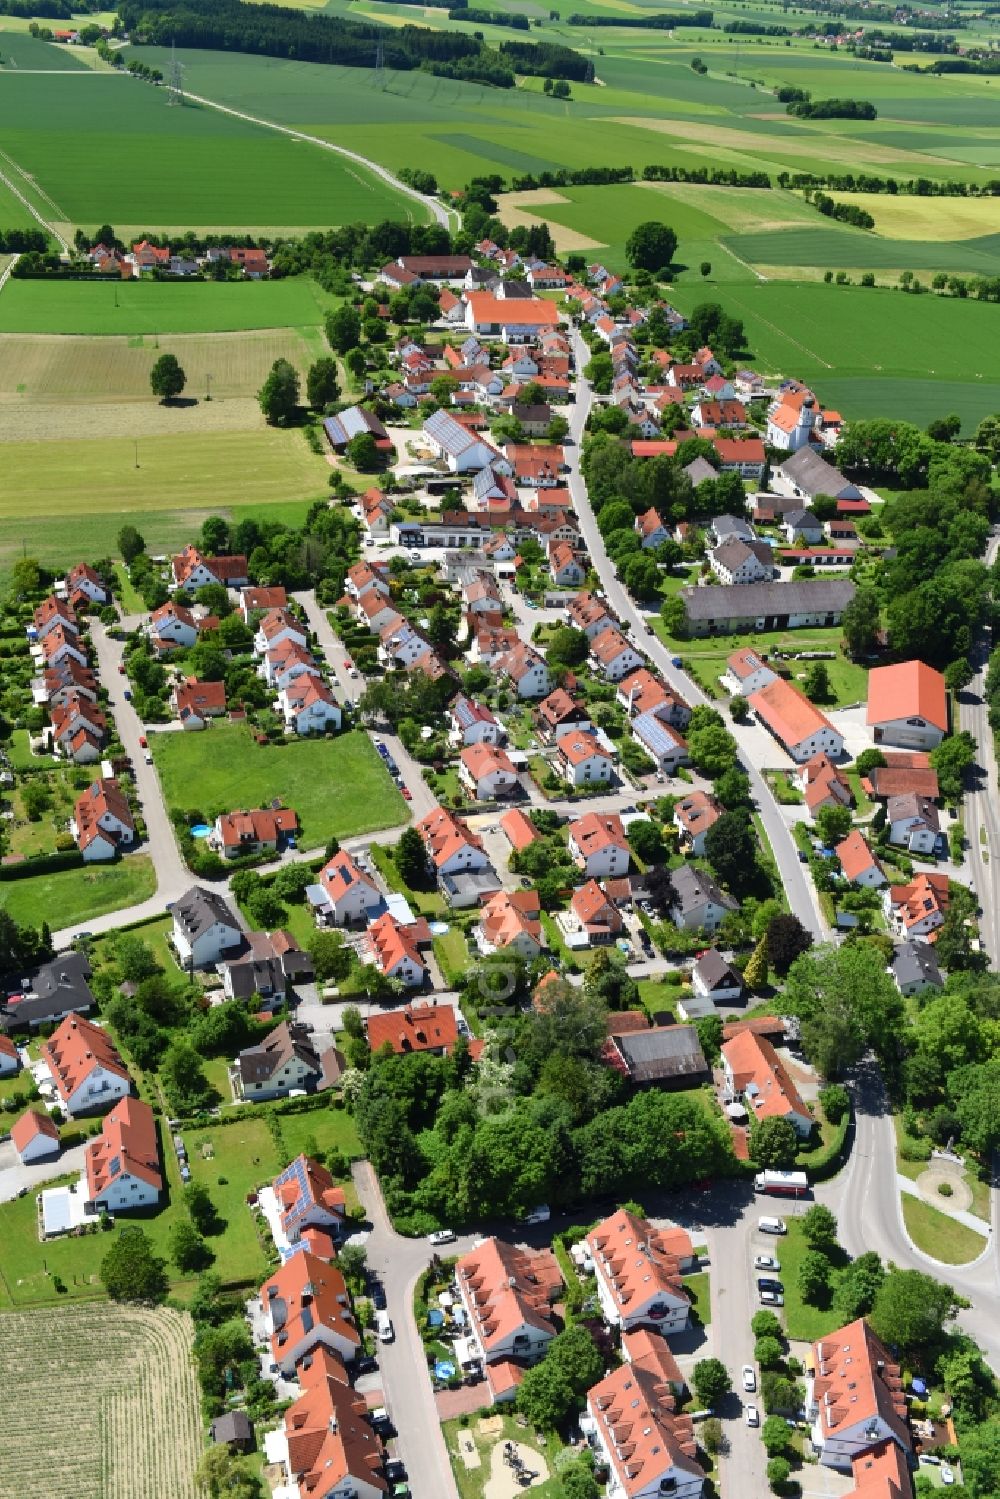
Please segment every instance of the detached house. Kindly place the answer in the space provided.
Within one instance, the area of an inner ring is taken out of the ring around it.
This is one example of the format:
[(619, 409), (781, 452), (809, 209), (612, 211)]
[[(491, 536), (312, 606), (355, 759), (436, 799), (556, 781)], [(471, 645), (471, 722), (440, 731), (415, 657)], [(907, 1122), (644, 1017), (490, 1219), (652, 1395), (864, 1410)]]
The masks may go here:
[(429, 860), (439, 879), (465, 872), (474, 872), (489, 869), (489, 861), (478, 835), (472, 832), (466, 823), (449, 810), (438, 806), (416, 824), (416, 829), (422, 838)]
[(917, 996), (932, 988), (941, 989), (945, 981), (931, 946), (922, 941), (907, 941), (895, 949), (889, 971), (900, 993), (905, 997)]
[(802, 794), (811, 817), (815, 819), (821, 809), (826, 806), (852, 806), (853, 794), (847, 776), (824, 754), (818, 754), (805, 762), (795, 775), (795, 783)]
[(529, 645), (519, 642), (514, 648), (501, 656), (497, 664), (500, 673), (508, 679), (516, 691), (519, 698), (533, 699), (546, 697), (551, 689), (549, 674), (544, 658)]
[(547, 743), (558, 743), (564, 736), (574, 733), (590, 733), (592, 726), (588, 710), (578, 702), (563, 688), (555, 688), (538, 706), (534, 714), (534, 722), (540, 737)]
[(202, 682), (193, 677), (189, 677), (175, 686), (171, 695), (171, 703), (185, 731), (199, 731), (206, 728), (210, 719), (224, 715), (226, 710), (226, 691), (224, 682)]
[(395, 1054), (404, 1055), (419, 1051), (439, 1055), (449, 1055), (458, 1041), (456, 1012), (450, 1003), (434, 1004), (424, 1003), (405, 1006), (401, 1009), (369, 1015), (365, 1023), (369, 1045), (373, 1055), (386, 1045), (390, 1046)]
[(101, 1112), (131, 1091), (131, 1078), (121, 1057), (106, 1031), (80, 1015), (71, 1015), (64, 1020), (40, 1050), (51, 1074), (62, 1106), (72, 1116)]
[(939, 812), (931, 800), (916, 793), (907, 793), (902, 795), (889, 797), (886, 803), (886, 820), (889, 831), (889, 841), (894, 845), (907, 848), (910, 853), (933, 855), (940, 832)]
[(680, 1248), (689, 1262), (692, 1257), (691, 1240), (684, 1230), (659, 1230), (650, 1222), (622, 1208), (601, 1222), (585, 1238), (592, 1259), (604, 1321), (625, 1331), (651, 1323), (662, 1334), (684, 1329), (688, 1324), (691, 1301), (682, 1285)]
[(459, 694), (452, 703), (449, 713), (450, 730), (449, 738), (453, 744), (467, 746), (477, 744), (498, 745), (505, 735), (499, 722), (488, 708), (463, 694)]
[(661, 519), (658, 512), (653, 508), (636, 517), (635, 528), (640, 537), (642, 549), (654, 549), (671, 538), (671, 532)]
[(508, 796), (518, 788), (518, 778), (516, 769), (504, 751), (489, 743), (478, 742), (468, 745), (462, 749), (460, 757), (459, 779), (476, 800), (489, 801), (501, 797)]
[(742, 1030), (721, 1046), (722, 1061), (727, 1091), (732, 1099), (742, 1098), (752, 1121), (779, 1116), (790, 1123), (800, 1138), (807, 1138), (812, 1131), (813, 1120), (793, 1081), (770, 1041), (748, 1028)]
[(327, 923), (337, 926), (366, 923), (369, 913), (382, 905), (383, 897), (374, 880), (360, 868), (350, 853), (341, 848), (328, 862), (319, 873), (319, 891), (322, 897), (321, 904), (318, 896), (315, 904), (318, 915), (322, 915)]
[(182, 606), (169, 602), (152, 612), (148, 626), (153, 649), (159, 652), (180, 648), (188, 648), (196, 643), (198, 636), (198, 626), (194, 615)]
[(87, 1144), (85, 1155), (86, 1210), (90, 1214), (110, 1213), (115, 1214), (155, 1206), (164, 1190), (155, 1117), (149, 1105), (138, 1098), (122, 1097), (104, 1120), (100, 1134)]
[(248, 811), (236, 811), (218, 816), (208, 840), (212, 848), (225, 860), (263, 853), (275, 853), (298, 829), (297, 815), (292, 809), (278, 808)]
[(774, 574), (773, 560), (771, 548), (764, 542), (731, 537), (725, 540), (709, 553), (709, 562), (713, 573), (725, 586), (741, 586), (770, 580)]
[(367, 929), (367, 941), (371, 959), (385, 976), (397, 980), (405, 986), (412, 988), (422, 986), (427, 976), (427, 966), (420, 954), (415, 938), (410, 928), (400, 923), (390, 912), (386, 912), (372, 923)]
[(342, 1360), (323, 1342), (304, 1356), (295, 1370), (302, 1393), (284, 1412), (280, 1429), (265, 1434), (266, 1459), (281, 1473), (281, 1483), (272, 1491), (280, 1496), (316, 1499), (385, 1499), (388, 1490), (381, 1442), (367, 1417), (366, 1401), (351, 1388)]
[(30, 1165), (57, 1158), (61, 1152), (59, 1128), (49, 1113), (36, 1108), (28, 1108), (18, 1117), (10, 1131), (11, 1140), (21, 1165)]
[(331, 730), (339, 730), (342, 724), (342, 710), (331, 689), (322, 679), (310, 674), (302, 674), (282, 687), (279, 693), (279, 705), (287, 727), (299, 735), (319, 734)]
[(613, 764), (611, 756), (591, 733), (575, 731), (563, 735), (557, 740), (556, 757), (556, 768), (571, 785), (576, 787), (610, 781), (613, 776)]
[(738, 910), (738, 902), (722, 891), (711, 877), (702, 870), (690, 865), (683, 865), (671, 872), (670, 879), (672, 890), (672, 915), (677, 925), (685, 930), (704, 930), (714, 933), (728, 912)]
[(263, 1284), (260, 1295), (273, 1362), (287, 1379), (293, 1377), (299, 1364), (310, 1355), (325, 1349), (347, 1363), (353, 1360), (361, 1345), (361, 1336), (355, 1324), (344, 1277), (336, 1265), (327, 1263), (307, 1250), (291, 1255)]
[(67, 592), (71, 601), (84, 600), (90, 605), (105, 605), (108, 601), (108, 592), (103, 580), (94, 568), (84, 562), (80, 562), (71, 569), (66, 578)]
[(588, 593), (581, 593), (569, 602), (566, 608), (566, 621), (570, 626), (582, 630), (591, 642), (604, 631), (615, 626), (615, 621), (601, 600)]
[(639, 715), (631, 720), (630, 728), (633, 738), (655, 763), (658, 771), (665, 774), (673, 774), (681, 764), (687, 763), (689, 757), (686, 741), (675, 727), (670, 724), (670, 709), (665, 705)]
[(249, 584), (247, 557), (243, 555), (205, 556), (192, 545), (188, 545), (182, 552), (171, 559), (171, 564), (175, 586), (193, 595), (200, 587), (210, 583), (217, 583), (229, 588), (242, 588)]
[(844, 840), (837, 844), (835, 850), (843, 875), (851, 884), (868, 889), (877, 889), (886, 884), (887, 880), (880, 863), (860, 830), (854, 828)]
[(557, 587), (576, 587), (583, 583), (587, 572), (578, 560), (572, 545), (564, 541), (550, 543), (548, 550), (549, 571), (553, 582)]
[(248, 1103), (266, 1101), (287, 1096), (294, 1090), (317, 1091), (325, 1082), (323, 1059), (303, 1028), (284, 1020), (259, 1043), (240, 1052), (235, 1065), (235, 1080), (241, 1099)]
[(85, 862), (112, 860), (122, 849), (131, 845), (135, 836), (135, 822), (126, 797), (115, 779), (101, 779), (92, 783), (76, 802), (70, 829)]
[(177, 901), (167, 907), (173, 919), (172, 941), (181, 963), (192, 968), (207, 968), (215, 966), (228, 953), (242, 944), (243, 932), (239, 922), (222, 896), (217, 891), (195, 886)]
[(723, 814), (723, 807), (711, 793), (696, 790), (674, 803), (673, 822), (689, 852), (699, 858), (705, 856), (705, 840), (707, 833)]
[(601, 814), (590, 812), (571, 823), (568, 830), (568, 846), (570, 855), (576, 865), (590, 878), (603, 879), (627, 874), (631, 855), (621, 818), (616, 814)]
[(482, 952), (487, 955), (499, 951), (513, 951), (529, 962), (538, 957), (543, 945), (539, 896), (537, 890), (499, 891), (483, 904), (480, 923), (475, 932), (477, 944)]
[(909, 884), (902, 886), (890, 886), (883, 894), (883, 908), (894, 930), (899, 936), (909, 939), (921, 937), (927, 939), (943, 924), (950, 899), (947, 875), (935, 873), (920, 873)]
[(609, 943), (616, 939), (624, 931), (624, 921), (615, 903), (595, 880), (590, 880), (574, 892), (570, 904), (570, 910), (590, 946)]
[[(716, 1007), (740, 1003), (745, 989), (740, 974), (713, 948), (703, 953), (696, 961), (692, 969), (691, 982), (694, 993), (713, 1007), (705, 1013), (714, 1013)], [(693, 1018), (688, 1009), (688, 1019)]]
[(275, 1179), (271, 1187), (278, 1211), (283, 1245), (277, 1246), (284, 1257), (301, 1246), (309, 1249), (323, 1238), (334, 1242), (343, 1233), (346, 1215), (346, 1198), (344, 1188), (337, 1186), (331, 1173), (320, 1162), (305, 1154), (299, 1154)]
[(589, 657), (592, 668), (609, 681), (618, 682), (643, 664), (643, 658), (629, 643), (618, 629), (612, 627), (606, 629), (591, 640)]

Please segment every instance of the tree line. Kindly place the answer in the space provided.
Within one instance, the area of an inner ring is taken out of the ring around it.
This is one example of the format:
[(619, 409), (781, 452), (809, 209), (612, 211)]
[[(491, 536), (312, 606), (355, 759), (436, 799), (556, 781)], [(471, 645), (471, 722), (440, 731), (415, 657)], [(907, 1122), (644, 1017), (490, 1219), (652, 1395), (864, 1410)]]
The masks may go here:
[(986, 197), (1000, 195), (1000, 179), (991, 179), (981, 183), (968, 182), (951, 179), (932, 179), (923, 178), (907, 179), (885, 178), (862, 173), (829, 173), (821, 177), (810, 173), (791, 173), (783, 171), (777, 174), (776, 180), (779, 187), (796, 189), (823, 188), (840, 191), (874, 194), (926, 196), (955, 196)]
[(676, 13), (656, 13), (650, 16), (604, 15), (573, 13), (567, 19), (569, 25), (587, 27), (629, 27), (637, 29), (671, 30), (684, 27), (710, 28), (713, 24), (713, 13), (710, 9)]

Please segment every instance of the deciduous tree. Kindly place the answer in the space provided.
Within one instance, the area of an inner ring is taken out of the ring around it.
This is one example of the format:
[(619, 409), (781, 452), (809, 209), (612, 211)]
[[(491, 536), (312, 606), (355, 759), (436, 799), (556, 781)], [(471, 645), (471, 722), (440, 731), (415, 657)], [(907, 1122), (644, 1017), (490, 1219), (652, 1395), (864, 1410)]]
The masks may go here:
[(299, 402), (299, 377), (294, 367), (285, 359), (279, 358), (274, 363), (259, 393), (259, 404), (266, 421), (271, 425), (286, 426), (297, 417)]
[(160, 356), (153, 365), (150, 372), (150, 383), (153, 394), (165, 403), (180, 395), (186, 385), (186, 376), (176, 357), (172, 354), (167, 353)]

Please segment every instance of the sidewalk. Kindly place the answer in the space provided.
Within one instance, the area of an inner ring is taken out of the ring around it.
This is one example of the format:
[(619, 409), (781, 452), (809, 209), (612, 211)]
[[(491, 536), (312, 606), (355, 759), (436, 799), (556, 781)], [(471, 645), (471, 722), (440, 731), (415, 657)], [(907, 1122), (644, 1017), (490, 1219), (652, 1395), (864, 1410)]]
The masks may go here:
[(897, 1186), (901, 1192), (921, 1200), (987, 1240), (991, 1234), (991, 1226), (976, 1215), (967, 1211), (952, 1208), (948, 1206), (945, 1199), (932, 1198), (920, 1190), (916, 1182), (897, 1172)]

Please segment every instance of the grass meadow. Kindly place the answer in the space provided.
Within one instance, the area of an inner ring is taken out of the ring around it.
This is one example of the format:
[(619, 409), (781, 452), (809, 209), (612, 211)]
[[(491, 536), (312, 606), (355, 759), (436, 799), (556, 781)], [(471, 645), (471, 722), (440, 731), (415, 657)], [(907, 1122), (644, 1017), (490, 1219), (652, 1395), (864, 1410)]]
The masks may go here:
[(107, 866), (87, 866), (0, 883), (0, 905), (17, 923), (38, 926), (47, 921), (54, 930), (66, 928), (95, 917), (139, 903), (151, 897), (156, 891), (156, 878), (151, 859), (147, 855), (135, 854)]
[(404, 824), (408, 819), (407, 807), (366, 735), (354, 730), (336, 737), (259, 747), (244, 725), (217, 723), (204, 735), (151, 734), (150, 744), (166, 801), (171, 810), (199, 809), (210, 820), (221, 811), (264, 806), (276, 798), (297, 812), (303, 831), (300, 842), (304, 848), (320, 847), (333, 835), (341, 839), (374, 830)]
[(310, 277), (298, 277), (285, 280), (221, 282), (162, 282), (150, 281), (113, 282), (18, 280), (13, 277), (0, 298), (0, 332), (81, 335), (123, 335), (130, 337), (163, 333), (228, 332), (319, 324), (333, 302)]

